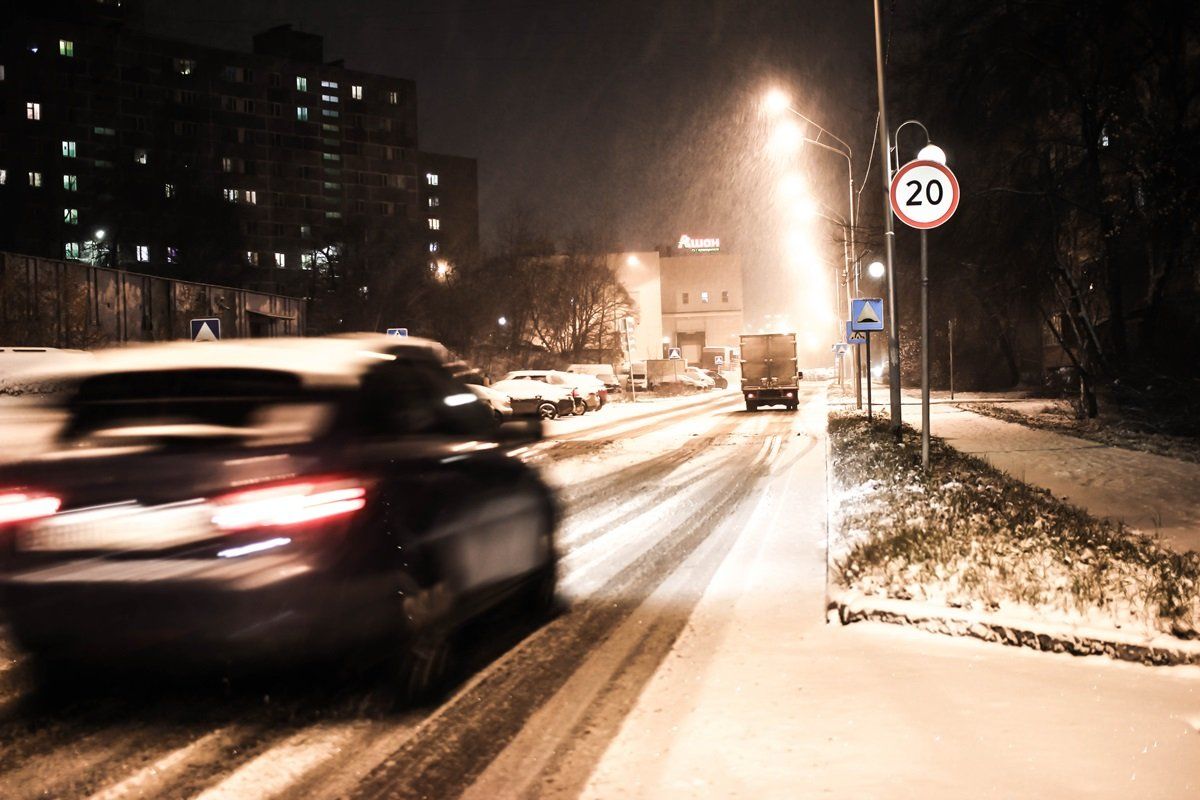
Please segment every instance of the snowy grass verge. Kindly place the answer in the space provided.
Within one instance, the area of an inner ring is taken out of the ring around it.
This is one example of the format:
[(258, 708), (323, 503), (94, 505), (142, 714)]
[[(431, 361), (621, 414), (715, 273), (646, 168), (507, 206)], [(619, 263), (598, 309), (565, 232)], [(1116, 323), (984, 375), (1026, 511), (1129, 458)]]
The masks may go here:
[(1200, 553), (1174, 553), (1150, 537), (1130, 531), (1118, 523), (1098, 519), (935, 439), (932, 443), (930, 474), (921, 472), (919, 434), (904, 425), (901, 447), (893, 442), (885, 419), (872, 423), (856, 413), (832, 413), (829, 421), (834, 519), (833, 578), (838, 585), (866, 597), (914, 601), (950, 609), (985, 612), (1055, 624), (1118, 630), (1145, 637), (1170, 636), (1180, 639), (1200, 640)]
[(959, 403), (960, 408), (1004, 421), (1025, 425), (1032, 428), (1060, 433), (1111, 446), (1200, 463), (1200, 448), (1195, 438), (1133, 429), (1116, 422), (1101, 419), (1085, 420), (1076, 419), (1065, 405), (1047, 401), (1036, 414), (1032, 414), (1007, 405), (983, 402)]

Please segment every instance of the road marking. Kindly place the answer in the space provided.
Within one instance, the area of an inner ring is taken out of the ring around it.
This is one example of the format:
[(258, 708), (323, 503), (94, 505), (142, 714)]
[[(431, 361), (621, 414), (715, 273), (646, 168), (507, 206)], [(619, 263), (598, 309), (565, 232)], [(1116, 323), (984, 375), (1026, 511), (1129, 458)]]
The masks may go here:
[[(155, 795), (160, 793), (149, 786), (163, 780), (178, 767), (194, 760), (201, 762), (214, 759), (219, 755), (217, 751), (228, 741), (232, 726), (217, 729), (166, 755), (119, 782), (90, 796), (87, 800), (117, 800), (125, 797)], [(193, 758), (199, 754), (203, 755), (199, 758)]]
[(332, 725), (322, 725), (301, 731), (243, 765), (224, 780), (200, 794), (196, 800), (238, 800), (249, 797), (266, 797), (281, 792), (301, 779), (306, 773), (339, 754), (355, 732), (366, 726), (365, 721)]

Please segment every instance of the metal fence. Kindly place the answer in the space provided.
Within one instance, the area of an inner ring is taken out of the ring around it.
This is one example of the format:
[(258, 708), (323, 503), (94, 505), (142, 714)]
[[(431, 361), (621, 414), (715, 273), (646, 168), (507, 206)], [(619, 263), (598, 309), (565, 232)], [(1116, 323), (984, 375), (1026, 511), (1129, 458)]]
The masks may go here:
[(64, 261), (0, 252), (0, 344), (87, 349), (110, 344), (190, 338), (190, 319), (220, 318), (223, 338), (239, 338), (301, 335), (305, 332), (306, 301), (301, 298), (170, 279), (89, 265), (81, 262)]

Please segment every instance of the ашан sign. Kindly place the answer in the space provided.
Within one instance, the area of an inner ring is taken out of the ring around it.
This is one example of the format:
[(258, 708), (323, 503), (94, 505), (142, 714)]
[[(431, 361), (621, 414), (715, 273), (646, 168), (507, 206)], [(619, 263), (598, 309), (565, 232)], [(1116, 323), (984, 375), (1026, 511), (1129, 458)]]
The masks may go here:
[(685, 234), (680, 237), (677, 247), (681, 249), (697, 252), (716, 252), (720, 250), (720, 242), (719, 238), (693, 238)]

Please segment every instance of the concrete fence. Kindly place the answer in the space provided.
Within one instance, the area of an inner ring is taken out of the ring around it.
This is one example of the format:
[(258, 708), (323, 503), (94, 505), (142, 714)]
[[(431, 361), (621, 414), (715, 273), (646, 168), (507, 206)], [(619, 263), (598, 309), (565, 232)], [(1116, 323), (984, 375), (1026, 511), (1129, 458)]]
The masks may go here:
[(84, 349), (118, 343), (156, 341), (189, 338), (191, 318), (220, 318), (223, 338), (239, 338), (301, 335), (305, 332), (306, 301), (300, 298), (177, 280), (71, 262), (0, 252), (0, 345), (20, 345)]

